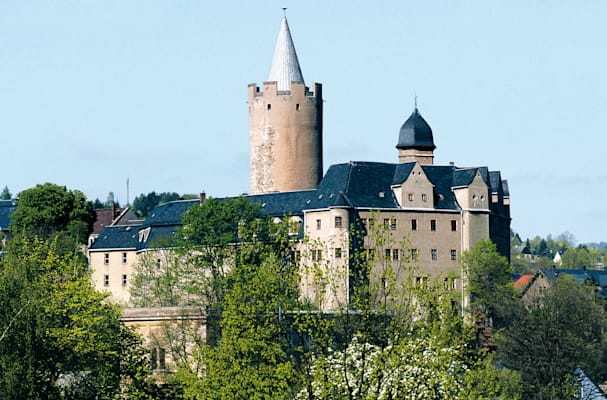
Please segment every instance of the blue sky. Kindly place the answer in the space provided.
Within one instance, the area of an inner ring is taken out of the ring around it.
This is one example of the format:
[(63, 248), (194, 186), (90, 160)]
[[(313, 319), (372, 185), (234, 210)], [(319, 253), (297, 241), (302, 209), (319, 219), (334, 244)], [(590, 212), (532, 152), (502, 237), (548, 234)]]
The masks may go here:
[(399, 128), (411, 112), (416, 93), (420, 111), (434, 130), (436, 163), (445, 164), (453, 160), (457, 166), (488, 166), (509, 180), (513, 229), (525, 237), (571, 232), (579, 242), (607, 240), (607, 1), (379, 1), (235, 1), (231, 2), (127, 0), (90, 1), (82, 0), (0, 1), (0, 133), (2, 137), (0, 187), (7, 185), (13, 193), (49, 181), (103, 200), (111, 190), (123, 205), (126, 201), (126, 179), (130, 178), (130, 197), (155, 190), (194, 193), (204, 190), (211, 196), (234, 195), (248, 191), (248, 144), (247, 83), (262, 83), (267, 77), (284, 5), (306, 83), (322, 82), (324, 99), (324, 166), (351, 160), (397, 162), (396, 144)]

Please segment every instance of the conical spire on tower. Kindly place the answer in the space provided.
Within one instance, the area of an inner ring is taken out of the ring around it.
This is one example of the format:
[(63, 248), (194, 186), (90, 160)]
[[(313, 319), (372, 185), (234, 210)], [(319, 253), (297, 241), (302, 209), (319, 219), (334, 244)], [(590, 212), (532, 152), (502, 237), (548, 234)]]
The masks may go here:
[(277, 90), (291, 90), (291, 82), (305, 83), (303, 77), (291, 35), (286, 17), (287, 16), (283, 16), (270, 71), (268, 81), (277, 81)]

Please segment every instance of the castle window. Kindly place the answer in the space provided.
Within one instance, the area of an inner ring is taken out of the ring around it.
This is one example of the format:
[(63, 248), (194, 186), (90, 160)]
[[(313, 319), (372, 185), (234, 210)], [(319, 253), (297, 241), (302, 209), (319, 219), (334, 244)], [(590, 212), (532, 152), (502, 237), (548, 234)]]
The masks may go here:
[(396, 218), (392, 218), (390, 222), (390, 229), (392, 230), (396, 230), (397, 226), (397, 223)]
[(156, 267), (157, 265), (157, 270), (160, 270), (161, 268), (161, 259), (157, 259), (157, 263)]
[(109, 286), (109, 275), (105, 274), (107, 275), (104, 275), (104, 281), (103, 279), (104, 285), (105, 286), (107, 286), (105, 287)]
[(124, 274), (122, 276), (122, 286), (126, 286), (127, 284), (127, 276), (128, 275)]
[(432, 231), (436, 231), (436, 219), (435, 221), (434, 219), (430, 221), (430, 230)]
[(409, 193), (408, 195), (408, 199), (411, 203), (414, 199), (414, 195), (411, 193)]
[(267, 104), (267, 110), (271, 110), (271, 104)]
[(457, 221), (455, 220), (451, 220), (451, 231), (456, 231), (457, 229)]
[(422, 201), (425, 202), (427, 201), (427, 194), (422, 194), (421, 197)]
[(451, 252), (451, 260), (453, 261), (457, 260), (457, 254), (456, 250), (452, 249)]
[(382, 221), (384, 221), (384, 229), (387, 230), (389, 229), (390, 223), (390, 219), (386, 218)]
[(386, 259), (390, 259), (391, 257), (391, 250), (389, 249), (385, 249), (385, 255)]
[(335, 248), (334, 252), (335, 256), (335, 258), (342, 258), (342, 252), (341, 248)]
[(367, 256), (369, 260), (375, 259), (375, 253), (376, 255), (375, 249), (372, 248), (367, 250)]
[(417, 249), (411, 249), (410, 252), (411, 256), (411, 260), (414, 261), (418, 260), (417, 259), (418, 253)]
[(321, 219), (316, 219), (316, 229), (319, 230), (321, 229)]
[(104, 265), (108, 265), (109, 263), (109, 253), (104, 253)]
[(361, 221), (362, 226), (367, 227), (368, 225), (368, 220), (366, 218), (362, 218)]
[(399, 250), (397, 249), (393, 249), (392, 254), (393, 260), (399, 260)]
[(437, 249), (431, 249), (431, 259), (434, 261), (438, 260), (437, 259)]
[(300, 109), (300, 104), (296, 104), (296, 111), (299, 111)]
[(342, 217), (340, 216), (335, 216), (335, 228), (342, 228)]
[(122, 254), (122, 264), (126, 264), (127, 262), (127, 254), (128, 253), (124, 252)]
[(421, 276), (417, 276), (415, 279), (415, 286), (425, 286), (427, 283), (427, 277)]
[(151, 358), (150, 356), (151, 368), (154, 370), (164, 370), (166, 366), (165, 360), (166, 356), (166, 354), (165, 349), (161, 348), (153, 348), (151, 351)]
[(411, 229), (412, 231), (416, 231), (417, 229), (417, 221), (416, 219), (412, 219), (411, 222)]

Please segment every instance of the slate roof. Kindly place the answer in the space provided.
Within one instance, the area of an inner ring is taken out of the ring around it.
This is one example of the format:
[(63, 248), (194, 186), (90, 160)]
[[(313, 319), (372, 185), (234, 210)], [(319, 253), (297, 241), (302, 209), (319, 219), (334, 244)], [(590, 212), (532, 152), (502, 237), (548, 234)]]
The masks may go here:
[(558, 277), (562, 275), (566, 275), (572, 277), (575, 282), (580, 284), (585, 282), (589, 280), (593, 280), (592, 275), (588, 273), (591, 272), (583, 269), (571, 269), (549, 268), (544, 269), (540, 269), (543, 275), (553, 284), (557, 281)]
[(15, 201), (11, 200), (0, 200), (0, 230), (4, 230), (4, 231), (8, 230), (11, 220), (10, 216), (16, 209), (16, 205)]
[(138, 227), (128, 226), (109, 226), (104, 228), (93, 244), (88, 248), (91, 250), (118, 249), (135, 249), (138, 244)]
[(433, 140), (432, 130), (428, 124), (421, 115), (416, 106), (414, 111), (400, 128), (398, 144), (396, 146), (397, 149), (405, 149), (434, 150), (436, 147)]
[[(272, 217), (302, 216), (306, 211), (331, 208), (372, 209), (401, 209), (392, 191), (393, 186), (402, 184), (410, 175), (415, 163), (388, 163), (352, 161), (346, 163), (331, 165), (317, 189), (309, 190), (248, 195), (247, 198), (261, 205), (262, 212)], [(467, 186), (479, 171), (486, 183), (491, 183), (489, 170), (485, 167), (473, 168), (459, 168), (454, 166), (422, 165), (423, 171), (434, 186), (435, 198), (435, 210), (460, 210), (452, 189), (456, 186)], [(137, 250), (145, 249), (161, 237), (173, 237), (180, 226), (182, 217), (189, 207), (200, 203), (199, 199), (175, 201), (159, 205), (150, 214), (139, 229), (151, 228), (147, 241), (137, 244)]]
[(182, 200), (174, 201), (162, 204), (155, 207), (145, 220), (141, 226), (143, 228), (150, 226), (180, 225), (183, 214), (192, 206), (200, 203), (200, 199), (194, 199), (190, 200)]
[(283, 91), (290, 90), (292, 82), (304, 83), (303, 77), (288, 24), (286, 17), (282, 17), (281, 25), (276, 44), (268, 80), (277, 82), (277, 91)]

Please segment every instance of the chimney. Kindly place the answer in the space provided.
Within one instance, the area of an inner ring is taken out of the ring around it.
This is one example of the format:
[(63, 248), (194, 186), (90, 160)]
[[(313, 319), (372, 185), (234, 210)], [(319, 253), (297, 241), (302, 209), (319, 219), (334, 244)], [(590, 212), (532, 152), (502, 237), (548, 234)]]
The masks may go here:
[(111, 205), (112, 221), (111, 220), (112, 224), (117, 215), (116, 214), (115, 202), (113, 201), (112, 201)]
[(200, 192), (199, 198), (200, 202), (200, 204), (204, 203), (204, 202), (206, 199), (206, 194), (203, 190), (203, 192)]

